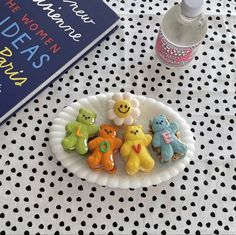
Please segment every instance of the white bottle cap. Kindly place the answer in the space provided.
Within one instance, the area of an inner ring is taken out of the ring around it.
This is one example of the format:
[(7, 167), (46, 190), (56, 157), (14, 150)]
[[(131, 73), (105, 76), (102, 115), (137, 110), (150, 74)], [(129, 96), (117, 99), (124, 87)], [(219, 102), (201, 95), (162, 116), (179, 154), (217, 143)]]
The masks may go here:
[(201, 14), (204, 2), (204, 0), (182, 0), (181, 5), (181, 13), (185, 16), (191, 18), (192, 18), (196, 17)]

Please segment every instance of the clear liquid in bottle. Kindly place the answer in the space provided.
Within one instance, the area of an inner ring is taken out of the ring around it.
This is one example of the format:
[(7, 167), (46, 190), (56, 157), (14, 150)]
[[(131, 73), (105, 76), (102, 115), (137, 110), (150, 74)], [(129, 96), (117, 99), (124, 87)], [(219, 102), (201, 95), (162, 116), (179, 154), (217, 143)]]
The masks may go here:
[(182, 3), (174, 6), (167, 12), (162, 21), (156, 43), (156, 53), (159, 60), (168, 66), (175, 67), (182, 66), (190, 62), (193, 58), (199, 45), (200, 45), (202, 41), (205, 36), (207, 28), (207, 24), (205, 16), (202, 14), (202, 10), (203, 0), (182, 0)]

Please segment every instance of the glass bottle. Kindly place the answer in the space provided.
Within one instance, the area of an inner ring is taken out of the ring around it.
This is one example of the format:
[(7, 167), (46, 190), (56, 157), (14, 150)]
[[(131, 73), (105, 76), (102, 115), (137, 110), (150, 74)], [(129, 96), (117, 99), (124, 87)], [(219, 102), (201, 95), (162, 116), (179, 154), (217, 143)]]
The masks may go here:
[(157, 56), (161, 62), (168, 66), (173, 67), (177, 67), (182, 66), (190, 62), (193, 58), (206, 33), (207, 29), (207, 21), (202, 11), (204, 0), (182, 0), (181, 4), (178, 4), (172, 7), (165, 15), (162, 21), (155, 47)]

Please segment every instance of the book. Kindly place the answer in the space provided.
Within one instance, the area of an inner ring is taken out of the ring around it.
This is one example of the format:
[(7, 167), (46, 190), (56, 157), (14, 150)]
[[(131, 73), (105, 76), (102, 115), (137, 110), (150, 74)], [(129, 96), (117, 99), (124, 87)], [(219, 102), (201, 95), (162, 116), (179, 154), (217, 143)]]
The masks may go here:
[(118, 15), (114, 12), (101, 0), (29, 0), (25, 1), (19, 0), (2, 0), (0, 3), (0, 125), (8, 119), (13, 114), (38, 94), (43, 89), (52, 82), (67, 69), (81, 58), (117, 28), (119, 19)]

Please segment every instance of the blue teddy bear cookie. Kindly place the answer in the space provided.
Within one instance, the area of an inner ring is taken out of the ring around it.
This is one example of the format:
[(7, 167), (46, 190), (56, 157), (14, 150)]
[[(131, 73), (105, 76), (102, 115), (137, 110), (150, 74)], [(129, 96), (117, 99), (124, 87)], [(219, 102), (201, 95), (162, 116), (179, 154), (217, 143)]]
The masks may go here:
[[(178, 138), (178, 127), (176, 123), (174, 122), (169, 122), (165, 115), (157, 115), (159, 116), (155, 116), (153, 120), (150, 120), (150, 126), (154, 135), (152, 141), (152, 145), (154, 149), (159, 149), (162, 161), (167, 162), (171, 160), (175, 160), (179, 157), (184, 157), (187, 151), (187, 145), (181, 142)], [(177, 155), (178, 157), (175, 156)]]

